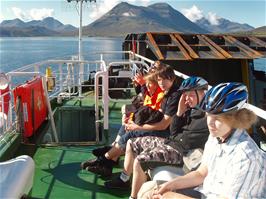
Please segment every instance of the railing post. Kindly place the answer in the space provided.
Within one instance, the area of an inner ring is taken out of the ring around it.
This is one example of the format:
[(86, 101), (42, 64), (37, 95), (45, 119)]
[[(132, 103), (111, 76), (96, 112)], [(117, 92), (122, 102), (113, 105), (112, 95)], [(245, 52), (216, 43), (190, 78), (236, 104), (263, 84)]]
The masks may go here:
[(35, 65), (34, 67), (34, 71), (37, 72), (39, 72), (39, 65)]
[(63, 74), (62, 63), (60, 63), (59, 66), (59, 76), (60, 88), (60, 92), (64, 91), (63, 90)]
[(102, 93), (103, 99), (104, 115), (104, 130), (108, 130), (109, 128), (109, 82), (108, 71), (104, 71), (103, 78)]
[(98, 78), (99, 78), (101, 72), (97, 72), (95, 75), (95, 89), (94, 87), (95, 91), (95, 120), (96, 140), (97, 144), (99, 141), (99, 121), (100, 123), (99, 118), (99, 101), (98, 97), (99, 93), (98, 86), (99, 88), (99, 82)]
[(55, 124), (53, 115), (51, 107), (49, 98), (46, 84), (45, 77), (42, 77), (42, 84), (44, 89), (44, 93), (46, 100), (48, 111), (49, 118), (51, 123), (52, 130), (56, 144), (57, 143), (59, 142), (58, 138)]
[[(84, 80), (83, 76), (84, 72), (83, 74), (84, 68), (84, 67), (83, 63), (80, 63), (79, 73), (78, 80), (78, 95), (81, 99), (82, 95), (82, 83)], [(81, 67), (82, 64), (83, 67)]]

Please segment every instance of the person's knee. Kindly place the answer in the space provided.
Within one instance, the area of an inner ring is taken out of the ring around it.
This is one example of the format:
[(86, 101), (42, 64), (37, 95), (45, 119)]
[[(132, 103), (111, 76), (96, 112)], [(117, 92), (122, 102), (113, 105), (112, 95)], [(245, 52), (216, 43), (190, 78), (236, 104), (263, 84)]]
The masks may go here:
[(137, 198), (145, 199), (149, 199), (153, 197), (152, 196), (156, 187), (157, 187), (157, 182), (155, 181), (147, 181), (149, 182), (145, 182), (141, 187), (138, 193)]
[(139, 160), (136, 158), (134, 161), (134, 162), (133, 166), (134, 170), (138, 170), (141, 169)]
[(119, 130), (117, 135), (122, 136), (126, 134), (125, 125), (121, 125), (121, 126)]
[(128, 140), (126, 146), (125, 153), (128, 154), (132, 153), (131, 142), (132, 144), (131, 140)]
[(120, 147), (122, 146), (118, 143), (115, 143), (114, 147), (113, 145), (114, 151), (117, 152), (115, 153), (120, 155), (123, 154), (125, 151), (125, 147)]
[(115, 144), (115, 147), (121, 150), (125, 151), (126, 147), (126, 143), (123, 138), (122, 136), (119, 141)]

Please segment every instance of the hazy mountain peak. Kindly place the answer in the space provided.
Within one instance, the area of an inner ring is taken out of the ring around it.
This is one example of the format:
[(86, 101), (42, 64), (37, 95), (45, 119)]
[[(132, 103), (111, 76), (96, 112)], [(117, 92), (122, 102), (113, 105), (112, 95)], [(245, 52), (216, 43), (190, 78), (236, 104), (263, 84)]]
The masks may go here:
[(52, 17), (47, 17), (43, 19), (42, 22), (47, 25), (49, 26), (50, 25), (54, 27), (55, 28), (57, 28), (64, 25), (65, 24), (63, 24), (59, 21), (55, 19)]
[(6, 20), (2, 21), (1, 26), (24, 26), (25, 24), (25, 22), (17, 18), (16, 19), (10, 20)]
[(139, 7), (134, 5), (133, 5), (126, 2), (123, 2), (119, 3), (110, 10), (128, 9), (133, 8)]
[(18, 18), (17, 18), (13, 20), (6, 20), (8, 21), (12, 21), (16, 23), (25, 23), (25, 22)]
[(210, 20), (209, 20), (204, 17), (194, 23), (198, 24), (201, 27), (211, 32), (218, 32), (222, 33), (229, 32), (234, 32), (249, 31), (254, 29), (255, 28), (247, 24), (242, 24), (235, 22), (233, 22), (227, 19), (223, 18), (218, 18), (216, 24), (210, 22)]
[(173, 9), (169, 4), (165, 3), (157, 3), (153, 4), (147, 7), (153, 8), (166, 9), (166, 8), (169, 9), (169, 8)]
[(48, 20), (52, 21), (50, 20), (56, 20), (57, 21), (55, 18), (51, 17), (47, 17), (42, 20), (44, 21), (50, 21)]
[(115, 6), (108, 12), (103, 16), (132, 16), (136, 15), (136, 10), (140, 9), (138, 8), (140, 7), (136, 6), (130, 4), (126, 2), (122, 2), (120, 3)]

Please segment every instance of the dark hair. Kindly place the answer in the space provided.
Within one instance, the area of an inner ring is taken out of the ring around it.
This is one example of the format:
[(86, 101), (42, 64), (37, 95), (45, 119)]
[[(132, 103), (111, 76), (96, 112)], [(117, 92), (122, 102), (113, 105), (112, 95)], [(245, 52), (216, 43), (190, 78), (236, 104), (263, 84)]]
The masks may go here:
[(161, 78), (170, 80), (174, 81), (176, 78), (176, 76), (173, 69), (168, 65), (166, 65), (162, 63), (160, 63), (160, 67), (159, 70), (155, 73), (157, 73), (157, 77), (161, 77)]

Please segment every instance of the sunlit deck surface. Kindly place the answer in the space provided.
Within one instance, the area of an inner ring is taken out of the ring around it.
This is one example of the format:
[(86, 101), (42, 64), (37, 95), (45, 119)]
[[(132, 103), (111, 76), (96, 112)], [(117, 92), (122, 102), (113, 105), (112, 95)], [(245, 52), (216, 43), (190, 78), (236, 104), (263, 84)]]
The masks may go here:
[[(91, 151), (98, 146), (80, 146), (82, 145), (70, 146), (65, 145), (63, 146), (45, 146), (39, 147), (33, 157), (36, 165), (34, 183), (30, 196), (33, 198), (70, 198), (74, 199), (85, 198), (97, 199), (118, 198), (129, 198), (129, 190), (112, 190), (104, 187), (104, 182), (111, 178), (103, 178), (100, 176), (84, 170), (80, 169), (80, 162), (94, 157)], [(109, 142), (112, 142), (121, 124), (121, 114), (120, 112), (122, 103), (110, 103), (109, 138)], [(120, 165), (113, 169), (114, 177), (120, 172), (123, 164), (120, 160)], [(81, 106), (92, 106), (92, 100), (82, 99)], [(75, 99), (65, 104), (67, 106), (72, 105), (79, 106), (80, 104)]]
[[(104, 187), (104, 182), (108, 178), (102, 178), (99, 176), (88, 171), (80, 170), (80, 162), (93, 157), (91, 150), (96, 147), (90, 146), (65, 146), (63, 147), (40, 147), (37, 151), (34, 156), (34, 160), (36, 165), (34, 181), (34, 185), (30, 195), (33, 198), (89, 198), (95, 199), (106, 198), (129, 198), (129, 191), (115, 190), (108, 189)], [(113, 171), (114, 175), (118, 174), (121, 169), (116, 167)]]

